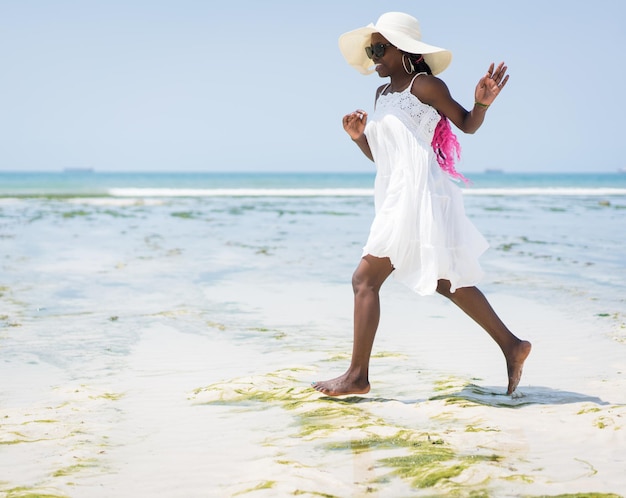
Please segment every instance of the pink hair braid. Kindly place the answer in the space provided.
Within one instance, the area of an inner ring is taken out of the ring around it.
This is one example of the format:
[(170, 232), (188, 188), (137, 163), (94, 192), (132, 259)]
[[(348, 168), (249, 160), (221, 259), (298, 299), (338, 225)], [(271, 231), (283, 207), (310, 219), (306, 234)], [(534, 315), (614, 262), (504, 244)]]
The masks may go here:
[(456, 155), (456, 161), (460, 159), (461, 148), (456, 136), (451, 129), (449, 121), (446, 117), (442, 115), (440, 120), (437, 124), (431, 144), (435, 153), (437, 161), (442, 169), (454, 178), (463, 180), (466, 184), (471, 182), (454, 168)]

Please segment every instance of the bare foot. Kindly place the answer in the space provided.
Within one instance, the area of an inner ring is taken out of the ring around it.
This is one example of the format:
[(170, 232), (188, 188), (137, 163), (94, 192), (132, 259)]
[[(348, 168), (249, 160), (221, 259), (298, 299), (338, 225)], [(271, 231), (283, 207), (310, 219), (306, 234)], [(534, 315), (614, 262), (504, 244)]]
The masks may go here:
[(338, 396), (354, 394), (367, 394), (370, 390), (370, 385), (367, 378), (363, 380), (359, 379), (353, 380), (348, 372), (341, 376), (327, 381), (316, 382), (312, 384), (312, 387), (318, 391), (329, 396)]
[(520, 382), (524, 363), (530, 353), (532, 346), (530, 342), (526, 341), (520, 341), (511, 353), (506, 356), (508, 379), (509, 379), (508, 384), (507, 394), (512, 394), (515, 390)]

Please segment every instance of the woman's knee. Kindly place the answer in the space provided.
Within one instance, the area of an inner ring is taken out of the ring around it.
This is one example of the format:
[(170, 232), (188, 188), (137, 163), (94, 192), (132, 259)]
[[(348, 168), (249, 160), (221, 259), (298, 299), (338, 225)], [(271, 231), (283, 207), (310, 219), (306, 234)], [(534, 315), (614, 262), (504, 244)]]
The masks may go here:
[(361, 260), (361, 262), (353, 274), (352, 279), (352, 284), (355, 294), (364, 291), (369, 291), (378, 292), (380, 288), (393, 269), (390, 262), (387, 258), (375, 258), (367, 256)]
[(357, 269), (354, 273), (352, 277), (352, 287), (355, 294), (365, 291), (369, 291), (378, 292), (380, 288), (381, 284), (377, 283), (375, 278), (371, 275), (367, 274), (367, 272), (360, 271)]

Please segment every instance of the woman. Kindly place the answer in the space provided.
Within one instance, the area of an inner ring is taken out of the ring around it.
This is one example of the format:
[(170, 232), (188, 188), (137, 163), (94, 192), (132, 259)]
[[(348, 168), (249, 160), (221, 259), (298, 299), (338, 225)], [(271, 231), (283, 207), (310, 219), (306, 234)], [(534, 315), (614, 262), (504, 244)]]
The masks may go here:
[(531, 349), (531, 343), (519, 339), (510, 332), (475, 285), (483, 275), (477, 260), (489, 245), (465, 215), (461, 191), (449, 177), (464, 178), (454, 170), (453, 159), (460, 149), (450, 129), (448, 120), (464, 133), (474, 133), (482, 124), (488, 109), (508, 81), (505, 64), (491, 65), (476, 87), (474, 107), (469, 112), (452, 98), (445, 83), (435, 76), (449, 65), (452, 53), (444, 49), (423, 43), (418, 21), (407, 14), (393, 12), (382, 15), (376, 23), (344, 34), (339, 39), (340, 48), (348, 63), (364, 74), (370, 74), (372, 62), (379, 77), (391, 78), (389, 83), (377, 89), (375, 111), (370, 122), (366, 112), (360, 109), (343, 117), (343, 127), (366, 156), (376, 163), (375, 198), (376, 215), (360, 262), (353, 276), (354, 307), (354, 339), (351, 363), (347, 371), (335, 379), (313, 383), (314, 389), (331, 396), (368, 393), (370, 389), (368, 374), (370, 356), (380, 316), (379, 289), (390, 274), (421, 295), (438, 293), (450, 299), (488, 332), (502, 350), (506, 360), (508, 380), (507, 394), (513, 394), (520, 380), (523, 364)]

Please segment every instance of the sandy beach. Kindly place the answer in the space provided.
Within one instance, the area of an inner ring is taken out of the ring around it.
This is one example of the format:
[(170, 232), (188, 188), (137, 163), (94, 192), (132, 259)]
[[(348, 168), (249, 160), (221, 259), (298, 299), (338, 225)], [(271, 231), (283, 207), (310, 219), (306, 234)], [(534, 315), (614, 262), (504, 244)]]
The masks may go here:
[[(562, 307), (512, 284), (501, 286), (488, 263), (484, 291), (509, 328), (534, 344), (519, 390), (507, 397), (504, 358), (484, 332), (450, 303), (438, 296), (419, 298), (391, 279), (382, 291), (383, 314), (372, 361), (370, 394), (333, 399), (311, 390), (310, 382), (341, 374), (350, 359), (352, 301), (350, 277), (368, 217), (342, 216), (311, 201), (289, 201), (280, 217), (262, 202), (253, 217), (246, 215), (247, 200), (202, 204), (190, 200), (105, 202), (87, 199), (78, 201), (4, 201), (0, 329), (0, 497), (100, 497), (123, 496), (204, 497), (266, 496), (397, 497), (446, 497), (624, 496), (626, 492), (626, 326), (619, 308), (590, 314), (589, 296), (578, 296)], [(307, 239), (311, 214), (333, 212), (315, 227), (319, 239)], [(237, 226), (228, 221), (238, 208)]]

